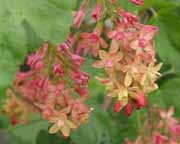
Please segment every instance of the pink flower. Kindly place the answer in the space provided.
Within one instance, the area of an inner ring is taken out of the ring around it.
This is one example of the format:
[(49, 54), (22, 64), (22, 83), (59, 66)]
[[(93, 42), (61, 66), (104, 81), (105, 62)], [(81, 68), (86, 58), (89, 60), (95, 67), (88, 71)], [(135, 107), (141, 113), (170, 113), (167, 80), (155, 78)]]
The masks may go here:
[(163, 143), (167, 142), (168, 138), (168, 137), (160, 134), (156, 134), (153, 138), (153, 140), (154, 144), (163, 144)]
[(64, 72), (64, 71), (61, 64), (59, 63), (55, 64), (54, 67), (53, 72), (55, 75), (59, 75), (58, 76), (63, 74)]
[(89, 79), (89, 75), (86, 73), (79, 70), (77, 71), (71, 71), (71, 76), (74, 81), (79, 85), (82, 85), (80, 84), (85, 85), (87, 84)]
[(86, 33), (88, 32), (81, 33), (81, 37), (82, 39), (78, 44), (76, 51), (76, 53), (80, 55), (81, 53), (85, 54), (90, 53), (94, 56), (96, 57), (98, 54), (100, 48), (103, 47), (101, 48), (106, 48), (107, 46), (106, 42), (102, 39), (100, 35), (101, 35), (101, 34), (100, 30), (96, 29), (94, 29), (96, 30), (91, 33)]
[(155, 35), (158, 30), (159, 29), (155, 26), (147, 25), (142, 25), (142, 26), (140, 30), (140, 34), (139, 39), (143, 39), (144, 40), (149, 41), (153, 39)]
[(73, 61), (71, 62), (75, 64), (75, 65), (79, 67), (82, 66), (83, 62), (84, 64), (85, 58), (82, 57), (76, 54), (70, 53), (70, 59)]
[(29, 55), (27, 61), (27, 65), (28, 65), (33, 69), (37, 70), (41, 70), (44, 66), (44, 63), (42, 59), (43, 58), (41, 54), (37, 53)]
[(114, 31), (109, 31), (107, 34), (108, 37), (112, 39), (121, 40), (123, 40), (125, 37), (124, 33), (122, 32), (124, 31), (112, 30)]
[(172, 127), (172, 131), (175, 136), (180, 136), (180, 125), (176, 125)]
[(57, 51), (61, 53), (63, 53), (61, 52), (65, 53), (70, 49), (69, 45), (65, 42), (63, 43), (57, 47)]
[(174, 112), (174, 108), (172, 107), (171, 106), (167, 112), (163, 110), (160, 110), (159, 112), (160, 118), (164, 120), (167, 127), (171, 129), (172, 128), (178, 123), (178, 120), (177, 119), (173, 117)]
[(130, 0), (131, 2), (137, 5), (144, 5), (144, 0)]
[(91, 16), (95, 19), (93, 20), (98, 21), (100, 19), (102, 10), (102, 5), (99, 3), (97, 3), (93, 10)]
[(18, 72), (16, 76), (16, 79), (15, 84), (20, 85), (30, 77), (33, 75), (33, 72), (31, 71), (27, 72)]
[(87, 88), (84, 88), (78, 87), (76, 90), (78, 94), (82, 97), (87, 97), (89, 94), (89, 92)]
[(129, 24), (133, 24), (139, 21), (137, 16), (129, 12), (122, 10), (120, 12), (121, 17), (122, 15), (123, 23), (127, 25)]
[(79, 9), (81, 10), (77, 11), (76, 15), (75, 15), (73, 24), (78, 28), (79, 28), (82, 22), (85, 15), (85, 10)]
[(80, 27), (86, 13), (88, 6), (89, 0), (88, 0), (84, 1), (84, 2), (81, 7), (76, 13), (74, 17), (74, 19), (73, 23), (75, 27), (79, 28)]

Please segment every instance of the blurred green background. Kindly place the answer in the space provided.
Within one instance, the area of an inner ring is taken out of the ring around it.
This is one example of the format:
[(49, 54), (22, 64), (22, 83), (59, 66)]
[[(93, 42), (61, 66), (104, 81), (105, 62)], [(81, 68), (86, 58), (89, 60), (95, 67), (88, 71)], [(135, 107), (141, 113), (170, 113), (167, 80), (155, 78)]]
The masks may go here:
[[(0, 105), (6, 96), (5, 91), (6, 87), (11, 83), (18, 67), (22, 64), (26, 54), (38, 48), (42, 42), (48, 40), (55, 44), (62, 42), (66, 37), (69, 31), (69, 28), (72, 22), (72, 12), (81, 2), (81, 0), (38, 0), (34, 1), (24, 0), (0, 0)], [(90, 86), (91, 97), (88, 102), (95, 109), (91, 115), (90, 123), (81, 127), (77, 131), (73, 132), (70, 138), (66, 140), (62, 139), (59, 135), (49, 135), (48, 130), (49, 124), (46, 122), (34, 116), (31, 118), (33, 122), (28, 125), (19, 125), (14, 127), (10, 126), (9, 118), (6, 116), (0, 113), (0, 144), (123, 144), (124, 137), (135, 138), (140, 127), (137, 121), (137, 114), (144, 114), (144, 110), (136, 112), (129, 118), (125, 117), (123, 113), (115, 114), (110, 109), (109, 112), (104, 112), (101, 107), (105, 89), (99, 82), (94, 79), (94, 75), (101, 75), (101, 72), (90, 67), (93, 60), (87, 56), (87, 61), (83, 69), (91, 74)], [(143, 22), (155, 25), (159, 27), (159, 31), (156, 37), (156, 48), (158, 60), (164, 63), (163, 67), (161, 70), (162, 76), (158, 81), (160, 89), (150, 94), (149, 101), (151, 104), (156, 103), (167, 109), (171, 104), (175, 107), (176, 111), (175, 115), (180, 118), (180, 37), (180, 0), (145, 0), (145, 5), (142, 7), (135, 6), (125, 0), (120, 0), (121, 4), (127, 9), (132, 12), (139, 13), (147, 13), (146, 17), (142, 17)], [(92, 7), (95, 0), (91, 0), (90, 10)]]

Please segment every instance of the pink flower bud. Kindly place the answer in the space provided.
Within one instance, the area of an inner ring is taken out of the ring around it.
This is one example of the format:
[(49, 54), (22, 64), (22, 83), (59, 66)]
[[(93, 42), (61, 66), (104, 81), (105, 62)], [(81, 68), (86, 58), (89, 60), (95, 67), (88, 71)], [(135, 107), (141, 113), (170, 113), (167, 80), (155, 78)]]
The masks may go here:
[(78, 11), (77, 12), (74, 18), (74, 22), (73, 22), (76, 27), (79, 28), (82, 22), (85, 15), (85, 11), (82, 9), (81, 9)]
[(44, 65), (44, 62), (41, 60), (40, 60), (36, 62), (34, 66), (35, 71), (36, 70), (40, 70), (43, 69)]
[(65, 72), (64, 71), (60, 63), (54, 65), (53, 73), (56, 75), (61, 75)]
[(65, 42), (63, 43), (57, 47), (57, 51), (61, 53), (61, 52), (65, 53), (70, 49), (69, 45)]
[(145, 92), (140, 91), (138, 92), (137, 93), (136, 97), (137, 103), (137, 107), (142, 108), (140, 107), (145, 107), (147, 105), (147, 101), (145, 96), (144, 93)]
[(73, 63), (78, 66), (80, 66), (84, 63), (85, 59), (82, 57), (78, 55), (70, 53), (70, 58), (71, 58)]
[(76, 90), (78, 94), (82, 97), (87, 97), (89, 93), (88, 89), (86, 88), (84, 88), (78, 87)]
[(113, 108), (114, 112), (118, 113), (119, 111), (120, 113), (120, 111), (122, 108), (121, 102), (120, 101), (116, 101), (114, 105), (114, 110)]
[(128, 103), (125, 108), (125, 114), (128, 116), (130, 116), (133, 110), (133, 106), (131, 102), (128, 102)]
[(137, 22), (138, 22), (138, 17), (135, 15), (129, 12), (124, 11), (120, 11), (120, 14), (123, 18), (123, 23), (127, 25), (128, 24), (133, 24)]
[(89, 79), (89, 75), (87, 73), (80, 71), (72, 71), (71, 74), (73, 80), (79, 85), (82, 85), (80, 84), (86, 85), (87, 84)]
[(100, 19), (102, 10), (102, 5), (100, 4), (96, 4), (96, 5), (93, 10), (91, 16), (95, 19), (93, 20), (98, 21)]

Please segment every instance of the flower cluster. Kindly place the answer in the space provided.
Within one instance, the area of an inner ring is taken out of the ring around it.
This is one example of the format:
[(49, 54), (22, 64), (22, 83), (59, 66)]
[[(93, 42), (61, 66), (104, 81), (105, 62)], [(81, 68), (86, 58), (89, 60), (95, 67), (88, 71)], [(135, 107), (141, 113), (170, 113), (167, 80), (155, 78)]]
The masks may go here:
[(151, 117), (148, 116), (147, 120), (145, 121), (144, 126), (141, 130), (141, 131), (137, 139), (133, 142), (127, 139), (127, 144), (167, 144), (179, 144), (180, 136), (180, 122), (177, 118), (173, 117), (174, 112), (174, 108), (172, 107), (171, 107), (166, 111), (161, 108), (154, 107), (152, 108), (151, 109)]
[[(88, 120), (89, 115), (90, 111), (90, 107), (86, 106), (84, 102), (88, 97), (88, 85), (89, 75), (81, 70), (81, 67), (85, 59), (75, 54), (70, 51), (71, 41), (68, 41), (56, 47), (46, 43), (36, 52), (29, 55), (27, 59), (27, 64), (30, 68), (30, 70), (26, 72), (19, 71), (16, 76), (13, 86), (9, 88), (9, 92), (10, 98), (8, 101), (8, 105), (5, 105), (4, 111), (10, 115), (14, 119), (22, 120), (21, 117), (25, 118), (29, 113), (29, 111), (36, 112), (40, 112), (43, 118), (47, 120), (53, 124), (49, 131), (51, 133), (55, 133), (61, 131), (64, 137), (68, 137), (71, 129), (74, 129)], [(33, 107), (34, 111), (30, 110), (29, 107)], [(13, 108), (13, 111), (9, 110)]]
[[(147, 106), (147, 95), (158, 88), (156, 81), (161, 75), (159, 71), (162, 65), (158, 63), (155, 57), (155, 48), (154, 37), (158, 29), (154, 26), (142, 24), (137, 16), (129, 12), (122, 7), (118, 0), (98, 0), (91, 12), (91, 20), (86, 22), (85, 15), (88, 9), (90, 0), (84, 0), (81, 7), (75, 14), (71, 33), (66, 41), (60, 45), (54, 46), (46, 42), (41, 48), (27, 57), (26, 64), (30, 70), (25, 72), (20, 70), (17, 74), (13, 84), (8, 90), (9, 98), (4, 107), (4, 112), (11, 116), (13, 124), (24, 122), (25, 123), (29, 113), (39, 112), (45, 120), (49, 121), (53, 125), (49, 130), (51, 134), (61, 131), (64, 137), (68, 137), (71, 130), (76, 128), (88, 120), (91, 108), (86, 105), (85, 102), (89, 95), (88, 86), (89, 75), (80, 69), (86, 59), (79, 55), (87, 54), (92, 55), (97, 60), (93, 63), (93, 67), (104, 70), (106, 76), (102, 77), (95, 77), (106, 87), (107, 97), (111, 98), (115, 98), (114, 111), (117, 112), (124, 108), (126, 115), (130, 116), (133, 110)], [(170, 120), (173, 125), (170, 129), (179, 134), (179, 127), (174, 119)], [(157, 133), (155, 137), (153, 137), (155, 141), (167, 140), (166, 136)], [(143, 5), (145, 0), (127, 0), (135, 5)], [(166, 117), (162, 110), (160, 114), (162, 119)], [(162, 121), (158, 128), (164, 127)]]
[[(114, 111), (118, 112), (125, 107), (125, 111), (128, 116), (130, 115), (134, 108), (138, 109), (146, 106), (147, 102), (146, 97), (149, 92), (153, 91), (158, 88), (157, 84), (155, 83), (157, 79), (160, 75), (159, 71), (162, 65), (163, 64), (157, 64), (157, 61), (155, 57), (155, 45), (153, 40), (156, 33), (158, 29), (154, 26), (142, 24), (139, 20), (138, 16), (129, 12), (122, 8), (118, 1), (114, 1), (110, 0), (109, 9), (107, 8), (108, 13), (105, 10), (103, 1), (98, 1), (93, 10), (91, 15), (95, 22), (95, 26), (92, 32), (84, 32), (80, 33), (80, 39), (77, 44), (76, 51), (79, 54), (85, 54), (89, 53), (96, 57), (98, 56), (101, 59), (92, 64), (94, 67), (104, 69), (107, 75), (105, 78), (96, 77), (106, 86), (108, 97), (117, 98), (114, 107)], [(144, 1), (142, 0), (131, 0), (132, 3), (139, 5), (143, 5)], [(105, 48), (108, 50), (103, 50), (100, 48)]]

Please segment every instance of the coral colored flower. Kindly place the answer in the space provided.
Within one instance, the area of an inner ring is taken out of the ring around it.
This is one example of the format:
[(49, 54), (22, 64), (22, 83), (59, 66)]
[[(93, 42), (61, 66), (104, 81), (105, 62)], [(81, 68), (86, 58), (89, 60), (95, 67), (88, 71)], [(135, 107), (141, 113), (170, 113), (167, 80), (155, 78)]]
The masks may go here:
[(131, 2), (137, 5), (144, 5), (144, 0), (130, 0)]
[(91, 53), (93, 56), (97, 57), (97, 56), (99, 52), (99, 50), (102, 46), (102, 48), (106, 48), (107, 46), (106, 42), (102, 39), (100, 35), (101, 35), (101, 32), (99, 30), (95, 30), (95, 31), (91, 33), (86, 33), (88, 32), (81, 33), (81, 36), (82, 40), (78, 43), (76, 51), (76, 53), (80, 55), (80, 54), (84, 53), (83, 54)]
[(118, 63), (122, 58), (122, 54), (121, 52), (113, 53), (109, 52), (109, 53), (105, 51), (101, 50), (99, 52), (99, 56), (101, 60), (97, 61), (94, 63), (93, 64), (94, 67), (99, 68), (103, 68), (107, 69), (112, 68), (117, 64), (118, 64)]
[(92, 12), (91, 15), (94, 19), (96, 21), (98, 21), (100, 19), (102, 11), (102, 4), (98, 3), (97, 3)]

